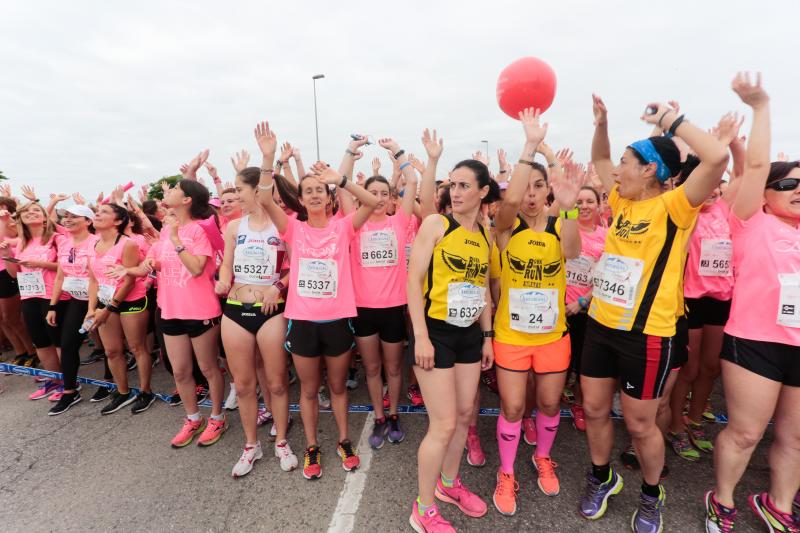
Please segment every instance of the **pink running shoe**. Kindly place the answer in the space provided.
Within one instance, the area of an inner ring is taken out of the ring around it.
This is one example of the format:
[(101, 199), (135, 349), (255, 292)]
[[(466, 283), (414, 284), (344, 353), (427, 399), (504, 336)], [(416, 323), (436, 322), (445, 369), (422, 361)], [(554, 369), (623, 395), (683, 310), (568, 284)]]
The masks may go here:
[(584, 432), (586, 431), (586, 424), (584, 410), (581, 404), (575, 403), (569, 407), (573, 418), (573, 426), (578, 430)]
[(55, 393), (54, 393), (47, 399), (51, 402), (57, 402), (60, 400), (64, 393), (63, 385), (60, 385)]
[(468, 464), (474, 467), (483, 467), (486, 463), (485, 455), (482, 449), (480, 439), (477, 434), (468, 434), (466, 445), (467, 455), (467, 460)]
[(46, 398), (51, 395), (57, 393), (61, 385), (58, 381), (52, 380), (48, 380), (43, 382), (36, 391), (29, 395), (29, 400), (37, 400), (41, 399)]
[(418, 407), (424, 406), (424, 400), (421, 393), (419, 386), (414, 384), (408, 386), (407, 397), (411, 402), (413, 406)]
[(206, 426), (206, 419), (203, 417), (196, 421), (189, 420), (188, 418), (184, 418), (184, 423), (181, 429), (171, 441), (171, 446), (174, 448), (181, 448), (190, 444), (196, 435), (200, 434)]
[(456, 529), (446, 520), (439, 514), (438, 506), (435, 504), (431, 505), (422, 515), (420, 515), (417, 502), (415, 501), (412, 507), (412, 512), (409, 518), (409, 522), (412, 528), (418, 533), (455, 533)]
[(529, 445), (534, 447), (537, 443), (537, 435), (535, 423), (535, 419), (532, 417), (523, 417), (522, 422), (523, 440)]
[(198, 446), (209, 446), (214, 444), (219, 441), (223, 434), (228, 428), (227, 420), (223, 416), (223, 420), (216, 420), (212, 418), (209, 418), (205, 429), (200, 436), (197, 442)]
[(483, 516), (487, 513), (488, 509), (487, 505), (482, 499), (462, 485), (460, 481), (460, 477), (456, 477), (452, 488), (446, 488), (442, 485), (441, 478), (437, 481), (437, 485), (435, 491), (435, 497), (441, 501), (455, 505), (466, 515), (475, 518)]

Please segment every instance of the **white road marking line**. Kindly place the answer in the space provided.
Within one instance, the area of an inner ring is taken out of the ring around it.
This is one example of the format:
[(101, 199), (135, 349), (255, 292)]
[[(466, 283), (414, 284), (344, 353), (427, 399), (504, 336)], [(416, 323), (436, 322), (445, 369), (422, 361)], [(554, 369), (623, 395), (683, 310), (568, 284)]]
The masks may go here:
[(365, 487), (373, 451), (368, 441), (375, 419), (374, 411), (370, 411), (367, 415), (357, 446), (360, 460), (360, 465), (358, 469), (347, 474), (335, 509), (328, 527), (328, 533), (351, 533), (354, 528), (356, 516)]

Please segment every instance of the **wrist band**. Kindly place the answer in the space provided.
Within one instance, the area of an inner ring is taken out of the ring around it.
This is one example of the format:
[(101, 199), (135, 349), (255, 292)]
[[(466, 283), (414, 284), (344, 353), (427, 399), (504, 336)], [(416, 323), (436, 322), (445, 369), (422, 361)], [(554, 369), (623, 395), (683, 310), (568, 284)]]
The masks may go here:
[(499, 171), (500, 174), (507, 173), (507, 170), (505, 169)]
[(266, 191), (272, 189), (274, 186), (274, 182), (267, 186), (265, 186), (259, 185), (257, 189), (262, 190)]
[(685, 118), (685, 115), (680, 115), (673, 123), (670, 127), (668, 132), (670, 136), (674, 136), (677, 129), (683, 122)]
[(402, 149), (397, 152), (398, 153), (393, 154), (394, 159), (396, 160), (405, 153), (405, 150)]
[(558, 163), (556, 162), (552, 162), (554, 163), (548, 163), (548, 168), (554, 168), (558, 166)]
[(346, 153), (354, 157), (357, 155), (356, 152), (353, 151), (348, 148), (346, 149)]
[(482, 334), (483, 338), (492, 338), (496, 335), (495, 334), (494, 330), (490, 330), (486, 331), (483, 331)]
[(260, 171), (262, 174), (265, 173), (274, 174), (274, 170), (272, 169), (261, 168)]
[(345, 188), (346, 184), (347, 184), (348, 178), (346, 175), (342, 175), (342, 180), (339, 185), (340, 188)]
[(585, 297), (581, 296), (577, 300), (579, 304), (582, 309), (588, 309), (589, 305), (588, 301)]
[(57, 309), (57, 305), (51, 304), (48, 306), (48, 310), (51, 311), (55, 311)]
[(576, 207), (570, 210), (560, 210), (560, 214), (561, 218), (569, 220), (574, 220), (578, 219), (579, 211)]
[(276, 166), (282, 167), (284, 163), (282, 160), (278, 160), (276, 164), (278, 165)]
[(671, 111), (669, 110), (668, 110), (664, 112), (658, 120), (657, 125), (657, 127), (661, 128), (662, 126), (662, 121), (665, 116)]
[(535, 168), (535, 164), (534, 162), (521, 159), (519, 159), (518, 163), (527, 165), (533, 168)]
[(400, 165), (400, 170), (402, 170), (407, 167), (411, 165), (411, 163), (407, 161)]
[(213, 178), (213, 182), (216, 183), (221, 183), (221, 178), (217, 177), (215, 178)]

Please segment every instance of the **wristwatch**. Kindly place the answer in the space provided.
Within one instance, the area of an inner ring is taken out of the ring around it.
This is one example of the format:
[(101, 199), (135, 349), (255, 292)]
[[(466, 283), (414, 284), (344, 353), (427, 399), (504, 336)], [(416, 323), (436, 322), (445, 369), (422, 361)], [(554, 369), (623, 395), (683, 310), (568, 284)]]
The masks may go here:
[(490, 330), (486, 331), (483, 331), (482, 334), (483, 338), (491, 338), (495, 337), (495, 333), (494, 330)]
[(286, 291), (286, 286), (279, 280), (272, 285), (277, 289), (278, 289), (280, 293), (282, 293)]
[(175, 247), (175, 253), (178, 254), (179, 254), (185, 251), (186, 249), (186, 247), (182, 245), (179, 245)]

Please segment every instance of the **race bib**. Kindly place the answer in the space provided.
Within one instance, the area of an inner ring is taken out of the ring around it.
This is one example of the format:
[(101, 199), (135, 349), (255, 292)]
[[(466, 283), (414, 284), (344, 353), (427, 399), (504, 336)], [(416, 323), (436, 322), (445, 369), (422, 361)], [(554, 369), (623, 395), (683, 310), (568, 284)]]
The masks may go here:
[(277, 247), (270, 245), (254, 244), (252, 245), (239, 245), (235, 248), (233, 270), (235, 276), (259, 282), (271, 281), (277, 271)]
[(321, 259), (299, 258), (299, 269), (297, 287), (297, 294), (302, 297), (319, 298), (336, 298), (337, 292), (338, 268), (336, 262), (331, 259)]
[(566, 284), (582, 288), (588, 288), (592, 286), (592, 271), (596, 262), (592, 257), (581, 255), (577, 258), (566, 261)]
[(511, 329), (525, 333), (546, 333), (554, 330), (558, 316), (558, 297), (559, 291), (555, 289), (520, 289), (510, 288), (508, 292), (508, 309), (510, 317), (510, 325)]
[(46, 296), (46, 291), (42, 271), (35, 271), (33, 272), (19, 272), (17, 275), (17, 281), (20, 294), (23, 297), (42, 297)]
[(467, 327), (476, 322), (486, 304), (485, 299), (485, 288), (465, 282), (458, 282), (448, 284), (447, 305), (447, 317), (445, 321), (450, 324), (460, 327)]
[(88, 278), (65, 276), (63, 280), (62, 290), (68, 292), (73, 297), (79, 300), (85, 301), (88, 300), (88, 290), (89, 282)]
[(360, 249), (361, 265), (364, 267), (385, 267), (398, 265), (398, 248), (396, 236), (393, 230), (366, 231), (360, 233)]
[(786, 327), (800, 328), (800, 273), (790, 274), (782, 273), (778, 275), (780, 284), (779, 306), (777, 320), (777, 324)]
[(728, 276), (732, 275), (731, 262), (732, 264), (732, 241), (729, 239), (703, 239), (701, 242), (701, 251), (698, 272), (700, 276)]
[(115, 292), (116, 287), (111, 285), (104, 285), (102, 284), (98, 286), (98, 299), (103, 305), (107, 306), (111, 305), (112, 300)]
[(632, 309), (635, 305), (636, 295), (644, 266), (644, 260), (611, 254), (603, 253), (595, 268), (593, 278), (593, 296), (607, 303), (628, 309)]

